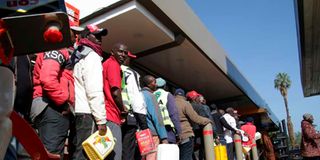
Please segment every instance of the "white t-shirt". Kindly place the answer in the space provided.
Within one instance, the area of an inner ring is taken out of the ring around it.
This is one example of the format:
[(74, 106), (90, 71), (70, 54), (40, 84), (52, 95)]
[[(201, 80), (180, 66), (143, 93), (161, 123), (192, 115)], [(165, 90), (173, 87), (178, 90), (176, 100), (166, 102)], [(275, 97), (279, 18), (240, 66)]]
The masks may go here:
[[(225, 113), (222, 117), (226, 120), (229, 125), (236, 130), (240, 130), (236, 128), (236, 122), (235, 118), (230, 115), (231, 114)], [(232, 131), (227, 129), (224, 126), (224, 137), (226, 141), (226, 143), (232, 143), (233, 141), (233, 136)]]
[(121, 65), (121, 69), (124, 75), (125, 80), (127, 89), (127, 92), (131, 106), (133, 110), (133, 112), (142, 114), (146, 115), (147, 111), (146, 110), (146, 106), (141, 90), (139, 82), (140, 75), (135, 71), (127, 66)]

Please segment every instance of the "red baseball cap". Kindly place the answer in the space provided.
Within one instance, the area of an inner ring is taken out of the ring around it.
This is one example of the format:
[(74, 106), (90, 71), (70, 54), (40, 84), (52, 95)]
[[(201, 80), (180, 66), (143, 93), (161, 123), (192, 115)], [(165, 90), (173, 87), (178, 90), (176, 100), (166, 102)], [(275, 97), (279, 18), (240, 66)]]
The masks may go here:
[(108, 30), (104, 28), (99, 28), (98, 26), (91, 24), (89, 25), (86, 26), (86, 27), (90, 32), (91, 33), (97, 35), (106, 36), (108, 34)]
[(128, 57), (133, 58), (137, 58), (137, 56), (133, 54), (129, 51), (127, 53)]
[(189, 91), (186, 95), (187, 98), (191, 100), (193, 100), (197, 98), (200, 94), (193, 90), (191, 91)]

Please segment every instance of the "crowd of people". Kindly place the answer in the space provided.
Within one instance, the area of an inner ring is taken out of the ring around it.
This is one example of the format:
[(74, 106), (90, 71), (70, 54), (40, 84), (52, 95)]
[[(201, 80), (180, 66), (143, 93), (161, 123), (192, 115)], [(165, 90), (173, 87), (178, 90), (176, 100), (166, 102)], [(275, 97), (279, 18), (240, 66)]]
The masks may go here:
[(213, 104), (208, 106), (204, 96), (193, 90), (186, 93), (182, 88), (176, 89), (171, 93), (165, 80), (153, 75), (146, 75), (142, 76), (130, 66), (130, 61), (138, 57), (131, 53), (127, 45), (120, 43), (114, 45), (108, 54), (102, 50), (102, 38), (108, 34), (108, 30), (94, 25), (88, 25), (84, 28), (71, 27), (71, 36), (74, 43), (73, 47), (37, 53), (33, 71), (33, 98), (29, 117), (43, 144), (50, 153), (59, 154), (63, 159), (66, 139), (68, 139), (68, 159), (88, 159), (81, 144), (96, 131), (101, 135), (105, 135), (108, 127), (116, 140), (114, 149), (107, 159), (124, 160), (142, 159), (153, 160), (158, 156), (156, 152), (141, 156), (137, 147), (135, 133), (139, 130), (150, 129), (153, 141), (156, 146), (160, 144), (177, 144), (181, 160), (205, 159), (204, 146), (204, 138), (202, 134), (203, 127), (209, 123), (212, 123), (215, 142), (223, 144), (227, 146), (228, 159), (234, 159), (234, 134), (239, 134), (247, 137), (250, 140), (243, 144), (250, 149), (256, 130), (252, 117), (248, 119), (246, 124), (241, 127), (239, 123), (239, 116), (236, 110), (230, 107), (225, 110), (219, 109)]
[[(116, 141), (114, 149), (107, 159), (133, 159), (137, 158), (156, 159), (157, 153), (153, 152), (142, 157), (135, 151), (136, 146), (135, 133), (138, 130), (150, 129), (156, 146), (161, 143), (181, 144), (181, 157), (187, 156), (181, 159), (190, 159), (192, 155), (192, 148), (194, 133), (188, 118), (201, 125), (213, 122), (209, 119), (199, 116), (192, 108), (189, 102), (184, 100), (184, 91), (180, 89), (175, 96), (166, 90), (166, 83), (164, 79), (148, 75), (140, 78), (140, 74), (130, 67), (130, 60), (137, 57), (129, 51), (125, 44), (115, 44), (108, 55), (102, 50), (102, 37), (107, 35), (108, 30), (92, 25), (88, 25), (83, 29), (71, 27), (71, 33), (75, 44), (73, 47), (50, 51), (37, 54), (33, 72), (33, 98), (30, 115), (33, 124), (38, 133), (41, 140), (48, 151), (59, 155), (63, 158), (66, 138), (68, 138), (68, 153), (70, 159), (88, 159), (83, 149), (82, 144), (87, 138), (97, 130), (100, 135), (105, 135), (108, 127), (112, 133)], [(192, 97), (193, 102), (199, 97)], [(184, 104), (178, 105), (182, 99)], [(184, 105), (189, 105), (183, 108)]]

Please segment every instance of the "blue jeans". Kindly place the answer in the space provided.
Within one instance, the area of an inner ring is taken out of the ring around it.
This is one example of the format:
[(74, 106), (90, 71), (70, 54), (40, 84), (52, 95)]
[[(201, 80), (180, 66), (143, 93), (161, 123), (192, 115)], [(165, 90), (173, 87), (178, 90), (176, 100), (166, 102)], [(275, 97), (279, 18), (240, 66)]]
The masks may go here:
[(219, 135), (219, 140), (222, 145), (226, 145), (226, 139), (225, 141), (224, 135)]
[(74, 125), (76, 125), (74, 127), (75, 129), (70, 131), (70, 140), (75, 148), (74, 153), (71, 152), (71, 155), (72, 159), (77, 160), (84, 160), (88, 159), (85, 152), (84, 151), (82, 146), (82, 142), (83, 142), (91, 135), (97, 130), (92, 114), (76, 113)]
[(226, 144), (227, 152), (228, 159), (233, 160), (234, 160), (234, 152), (233, 147), (234, 149), (234, 143), (232, 142), (233, 143), (228, 143)]
[(6, 153), (4, 159), (7, 160), (28, 160), (32, 158), (30, 156), (23, 147), (21, 143), (19, 143), (17, 139), (14, 137), (12, 137), (10, 142)]
[(193, 137), (192, 139), (191, 137), (189, 141), (179, 145), (180, 156), (180, 160), (192, 160), (193, 148), (194, 147), (193, 144)]

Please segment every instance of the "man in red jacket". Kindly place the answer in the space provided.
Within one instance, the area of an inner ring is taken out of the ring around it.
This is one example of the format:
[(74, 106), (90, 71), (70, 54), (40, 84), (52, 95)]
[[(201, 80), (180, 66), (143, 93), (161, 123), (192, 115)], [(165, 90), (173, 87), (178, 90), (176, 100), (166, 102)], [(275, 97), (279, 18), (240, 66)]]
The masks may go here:
[[(66, 61), (69, 59), (69, 53), (68, 49), (62, 49), (58, 50), (54, 50), (41, 53), (38, 54), (34, 68), (33, 75), (33, 100), (30, 115), (30, 117), (35, 126), (38, 130), (39, 136), (42, 142), (48, 151), (52, 153), (63, 155), (64, 144), (68, 134), (69, 124), (70, 106), (74, 106), (74, 89), (72, 72), (73, 71), (65, 68)], [(74, 34), (72, 34), (72, 41), (75, 42)]]
[(34, 86), (33, 99), (30, 116), (35, 125), (38, 130), (39, 136), (48, 151), (52, 153), (63, 155), (63, 151), (65, 139), (66, 139), (69, 127), (69, 115), (68, 111), (69, 107), (68, 103), (70, 95), (69, 94), (68, 81), (62, 77), (64, 70), (63, 65), (68, 58), (69, 54), (67, 49), (63, 49), (59, 50), (56, 50), (44, 52), (38, 54), (34, 68), (33, 82)]

